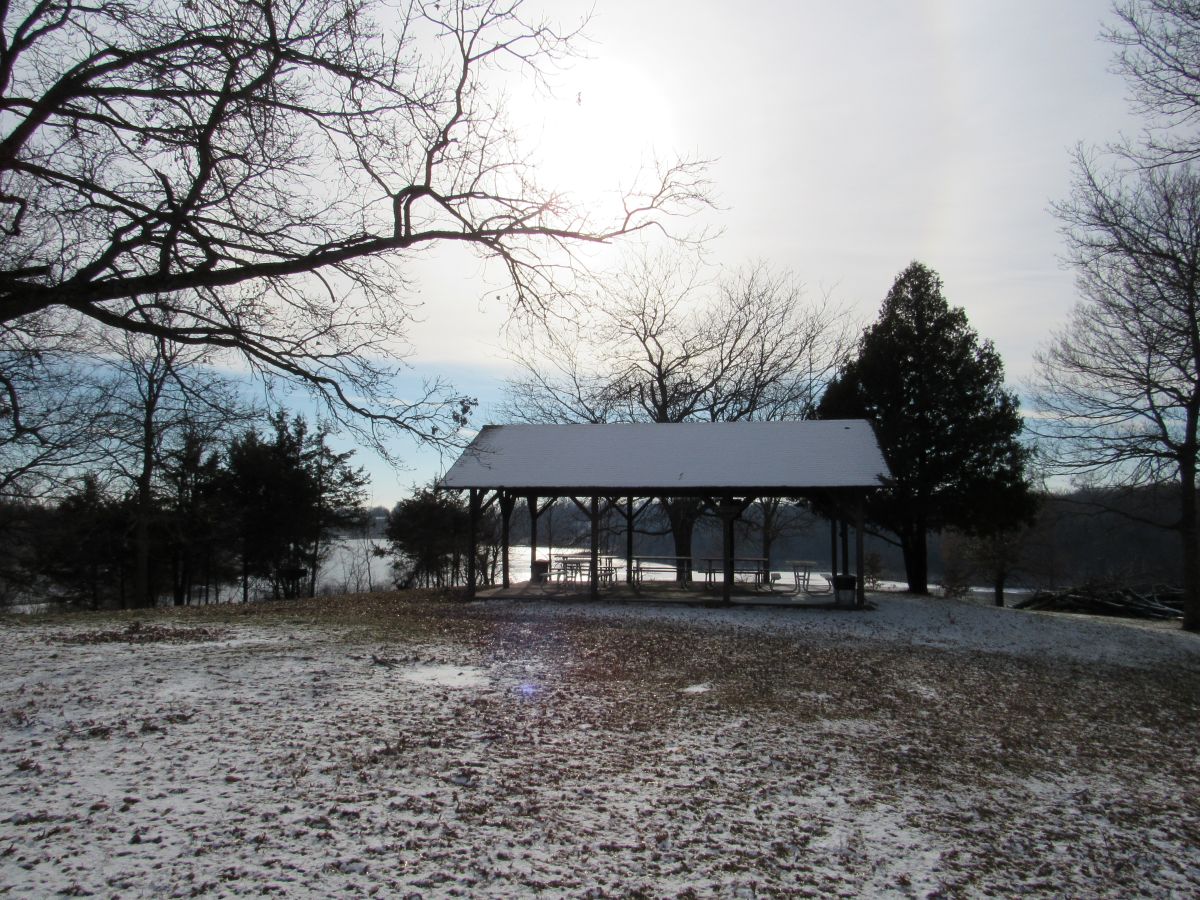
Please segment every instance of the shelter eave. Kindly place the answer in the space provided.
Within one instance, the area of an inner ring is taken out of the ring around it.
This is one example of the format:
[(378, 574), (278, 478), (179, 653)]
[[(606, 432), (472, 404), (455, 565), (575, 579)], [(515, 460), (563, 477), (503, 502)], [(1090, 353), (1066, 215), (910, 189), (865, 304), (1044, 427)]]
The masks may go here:
[(869, 423), (863, 420), (809, 420), (708, 423), (652, 423), (561, 425), (500, 425), (483, 427), (440, 482), (444, 490), (499, 490), (510, 493), (587, 496), (716, 496), (741, 495), (785, 496), (840, 489), (869, 490), (878, 487), (889, 471)]
[(630, 496), (639, 497), (711, 497), (718, 496), (803, 497), (818, 493), (833, 491), (859, 491), (876, 489), (882, 486), (882, 478), (869, 483), (797, 485), (743, 485), (677, 486), (651, 485), (629, 486), (501, 484), (493, 482), (463, 479), (448, 483), (441, 480), (436, 486), (438, 490), (454, 491), (469, 490), (502, 491), (520, 496), (563, 497), (575, 496), (622, 497)]

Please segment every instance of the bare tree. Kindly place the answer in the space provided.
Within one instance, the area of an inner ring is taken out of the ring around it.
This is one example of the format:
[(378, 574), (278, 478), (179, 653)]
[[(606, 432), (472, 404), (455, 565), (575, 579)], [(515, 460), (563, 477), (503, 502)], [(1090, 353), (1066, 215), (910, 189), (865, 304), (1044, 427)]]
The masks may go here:
[(1005, 606), (1005, 588), (1013, 574), (1021, 570), (1033, 539), (1035, 524), (1024, 527), (992, 530), (973, 534), (950, 529), (943, 533), (940, 548), (943, 565), (943, 587), (958, 587), (969, 591), (972, 578), (980, 578), (992, 586), (994, 606)]
[(67, 482), (103, 458), (107, 411), (111, 404), (114, 373), (96, 369), (91, 358), (78, 356), (78, 336), (53, 313), (30, 315), (9, 329), (6, 341), (0, 344), (0, 499), (23, 501), (35, 500), (62, 490)]
[(744, 531), (757, 531), (760, 542), (759, 555), (770, 562), (773, 547), (776, 541), (785, 536), (802, 532), (807, 530), (814, 524), (814, 516), (804, 507), (776, 497), (759, 497), (747, 510), (747, 518), (744, 522)]
[[(715, 285), (705, 282), (695, 261), (679, 254), (640, 255), (630, 266), (604, 283), (582, 308), (586, 312), (530, 338), (514, 356), (523, 374), (509, 384), (504, 413), (509, 420), (531, 422), (672, 422), (802, 418), (808, 415), (851, 343), (847, 316), (826, 298), (810, 305), (795, 280), (759, 265), (742, 270)], [(695, 500), (663, 498), (660, 504), (668, 520), (677, 556), (690, 556), (692, 534), (702, 508)]]
[(1178, 516), (1168, 525), (1179, 535), (1186, 597), (1184, 628), (1200, 630), (1200, 561), (1197, 544), (1197, 462), (1200, 451), (1200, 179), (1187, 165), (1104, 175), (1082, 154), (1072, 197), (1057, 207), (1082, 297), (1067, 324), (1038, 357), (1039, 371), (1036, 402), (1044, 414), (1035, 427), (1051, 440), (1046, 447), (1055, 470), (1097, 482), (1131, 486), (1172, 482), (1178, 486)]
[(716, 285), (704, 281), (695, 262), (677, 253), (639, 256), (629, 267), (601, 284), (581, 307), (581, 314), (527, 336), (513, 357), (523, 373), (509, 384), (504, 414), (512, 420), (535, 422), (670, 422), (800, 418), (808, 414), (851, 343), (847, 316), (826, 297), (811, 304), (790, 275), (774, 273), (761, 264), (739, 271)]
[(1200, 57), (1200, 4), (1193, 0), (1119, 0), (1113, 6), (1119, 25), (1106, 31), (1105, 38), (1118, 47), (1117, 70), (1124, 75), (1133, 92), (1134, 110), (1147, 118), (1147, 139), (1139, 154), (1156, 161), (1176, 162), (1193, 160), (1200, 156)]
[(160, 467), (167, 452), (182, 445), (189, 436), (211, 439), (246, 424), (261, 413), (243, 401), (236, 385), (216, 373), (210, 366), (212, 352), (209, 348), (181, 346), (158, 334), (149, 337), (127, 333), (107, 336), (108, 357), (100, 363), (111, 367), (112, 394), (109, 400), (103, 439), (112, 468), (133, 489), (134, 567), (133, 604), (153, 607), (157, 593), (151, 583), (151, 529), (158, 506), (156, 495)]
[(382, 541), (374, 540), (376, 532), (372, 518), (372, 510), (363, 509), (355, 523), (346, 529), (341, 547), (345, 585), (344, 592), (374, 592), (373, 561), (385, 556), (386, 544)]
[(387, 425), (435, 440), (460, 421), (471, 403), (434, 383), (423, 396), (397, 399), (391, 382), (410, 312), (400, 297), (404, 260), (431, 244), (458, 243), (503, 263), (515, 305), (537, 309), (557, 295), (577, 242), (602, 241), (661, 222), (662, 213), (704, 202), (700, 167), (683, 161), (648, 178), (608, 212), (579, 213), (559, 194), (537, 188), (489, 83), (516, 74), (534, 81), (571, 54), (577, 33), (527, 18), (521, 0), (417, 0), (400, 4), (330, 0), (18, 0), (0, 7), (0, 320), (11, 330), (42, 310), (63, 309), (112, 329), (237, 352), (253, 369), (304, 384), (328, 404), (327, 414), (357, 426), (368, 439)]

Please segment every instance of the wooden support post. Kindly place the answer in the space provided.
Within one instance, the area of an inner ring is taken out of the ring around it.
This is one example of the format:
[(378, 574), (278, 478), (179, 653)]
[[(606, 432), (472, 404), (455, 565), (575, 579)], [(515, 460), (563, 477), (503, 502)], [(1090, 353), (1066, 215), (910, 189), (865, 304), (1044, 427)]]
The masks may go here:
[(722, 601), (726, 604), (730, 604), (734, 577), (734, 557), (735, 549), (734, 518), (723, 513), (722, 517), (723, 537), (723, 574)]
[(469, 489), (469, 517), (467, 559), (467, 590), (468, 598), (475, 599), (477, 585), (477, 562), (476, 557), (478, 520), (480, 515), (482, 496), (482, 492), (477, 489)]
[(865, 607), (865, 568), (864, 559), (865, 497), (860, 494), (855, 505), (855, 542), (857, 583), (856, 588), (856, 605), (860, 608)]
[(730, 604), (735, 571), (735, 523), (750, 501), (740, 502), (729, 496), (724, 496), (716, 507), (722, 523), (723, 541), (723, 566), (722, 603)]
[(634, 578), (633, 562), (634, 544), (634, 496), (629, 496), (626, 500), (626, 512), (625, 516), (627, 524), (626, 537), (626, 583), (632, 587)]
[(838, 574), (838, 545), (837, 534), (838, 522), (836, 512), (832, 512), (830, 522), (830, 539), (831, 557), (830, 570), (832, 576)]
[(530, 518), (530, 583), (534, 582), (537, 576), (536, 563), (538, 547), (538, 519), (540, 514), (537, 496), (531, 494), (526, 497), (527, 506)]
[(843, 518), (840, 523), (841, 547), (841, 575), (849, 575), (849, 556), (848, 533), (848, 524), (847, 520)]
[(591, 529), (590, 540), (590, 596), (592, 600), (599, 600), (599, 578), (598, 555), (599, 527), (599, 518), (598, 497), (593, 495), (590, 499), (590, 508), (589, 513)]
[(502, 584), (504, 588), (510, 587), (510, 564), (509, 553), (510, 531), (510, 521), (516, 499), (515, 495), (503, 490), (499, 495), (499, 503), (501, 514), (502, 538)]

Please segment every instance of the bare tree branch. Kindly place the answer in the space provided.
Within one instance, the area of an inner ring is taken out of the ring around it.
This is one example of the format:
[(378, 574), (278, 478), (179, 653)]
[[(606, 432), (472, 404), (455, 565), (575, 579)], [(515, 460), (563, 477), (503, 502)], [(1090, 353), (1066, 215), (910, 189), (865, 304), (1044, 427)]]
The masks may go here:
[(1197, 545), (1197, 462), (1200, 455), (1200, 178), (1186, 165), (1101, 175), (1094, 161), (1081, 152), (1077, 160), (1077, 178), (1071, 197), (1057, 207), (1082, 298), (1067, 324), (1038, 356), (1039, 371), (1035, 400), (1043, 416), (1031, 422), (1032, 430), (1047, 439), (1046, 451), (1055, 469), (1093, 483), (1123, 486), (1170, 483), (1178, 485), (1179, 510), (1170, 526), (1180, 533), (1186, 594), (1185, 628), (1200, 628), (1200, 562)]
[(1133, 93), (1134, 110), (1147, 120), (1147, 145), (1141, 154), (1152, 164), (1186, 162), (1200, 157), (1200, 37), (1200, 5), (1193, 0), (1118, 0), (1113, 4), (1118, 26), (1106, 30), (1104, 37), (1118, 48), (1115, 69), (1125, 77)]
[(807, 415), (853, 342), (848, 317), (827, 298), (810, 303), (790, 276), (773, 273), (760, 264), (733, 274), (718, 284), (708, 283), (693, 259), (675, 252), (642, 255), (622, 271), (603, 279), (576, 316), (553, 327), (549, 322), (524, 336), (514, 356), (523, 374), (510, 384), (505, 414), (517, 421), (566, 422), (640, 421), (663, 422), (801, 418)]
[(538, 314), (572, 289), (577, 265), (571, 248), (661, 226), (664, 216), (707, 203), (703, 165), (681, 160), (651, 174), (611, 210), (580, 213), (561, 195), (538, 187), (513, 134), (505, 128), (487, 82), (514, 71), (535, 81), (571, 54), (579, 31), (528, 18), (522, 0), (418, 0), (398, 5), (337, 0), (94, 0), (25, 1), (0, 5), (0, 322), (13, 323), (46, 309), (68, 308), (102, 326), (241, 353), (253, 368), (307, 385), (371, 437), (379, 427), (399, 428), (436, 442), (454, 431), (471, 403), (453, 394), (433, 396), (431, 406), (390, 402), (410, 311), (398, 295), (405, 261), (432, 244), (461, 243), (502, 264), (509, 277), (509, 303)]

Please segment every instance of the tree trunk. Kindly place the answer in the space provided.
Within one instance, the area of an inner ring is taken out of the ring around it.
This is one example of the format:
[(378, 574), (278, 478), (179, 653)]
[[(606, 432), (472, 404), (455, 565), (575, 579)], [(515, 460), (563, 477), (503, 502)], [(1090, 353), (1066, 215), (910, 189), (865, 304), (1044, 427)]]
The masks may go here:
[[(660, 502), (667, 513), (672, 533), (675, 556), (690, 558), (692, 554), (692, 543), (694, 528), (700, 514), (700, 501), (684, 498), (661, 498)], [(690, 562), (679, 561), (677, 565), (677, 578), (681, 581), (690, 580)]]
[(761, 547), (761, 555), (766, 561), (765, 565), (768, 579), (771, 567), (770, 562), (771, 551), (775, 536), (780, 503), (779, 498), (768, 498), (760, 501), (760, 508), (762, 516)]
[(1006, 573), (1003, 569), (999, 569), (995, 574), (994, 583), (994, 602), (996, 607), (1005, 607), (1004, 593), (1006, 580)]
[(1198, 536), (1197, 523), (1196, 462), (1194, 458), (1185, 458), (1180, 465), (1181, 502), (1179, 531), (1182, 544), (1183, 579), (1184, 585), (1183, 630), (1200, 631), (1200, 549), (1197, 545)]
[(177, 607), (185, 605), (188, 592), (187, 576), (186, 572), (187, 564), (184, 555), (185, 551), (181, 548), (177, 548), (172, 559), (172, 569), (173, 605)]
[(470, 488), (468, 505), (469, 511), (467, 549), (467, 597), (474, 599), (477, 587), (476, 555), (477, 545), (478, 524), (482, 502), (482, 491)]
[(315, 461), (316, 508), (315, 513), (316, 520), (312, 537), (312, 551), (309, 560), (309, 574), (306, 588), (308, 598), (316, 596), (319, 563), (326, 507), (325, 479), (325, 445), (322, 433), (316, 445)]
[(152, 502), (151, 487), (154, 465), (153, 408), (147, 410), (143, 424), (141, 469), (138, 476), (135, 508), (134, 541), (135, 546), (134, 591), (133, 606), (143, 608), (153, 606), (153, 593), (150, 576), (150, 520)]
[[(140, 466), (136, 486), (135, 527), (134, 531), (135, 551), (134, 590), (133, 606), (138, 607), (150, 607), (154, 605), (154, 591), (151, 583), (150, 520), (153, 505), (152, 488), (156, 461), (157, 435), (155, 419), (158, 401), (165, 383), (165, 374), (156, 364), (146, 375), (146, 390), (141, 418), (140, 451)], [(159, 343), (159, 361), (163, 358), (162, 343)]]
[(927, 535), (925, 529), (919, 524), (901, 535), (901, 546), (909, 592), (914, 594), (928, 595)]
[(149, 542), (150, 544), (148, 513), (142, 498), (142, 492), (140, 486), (135, 515), (134, 541), (135, 545), (134, 588), (133, 607), (138, 608), (152, 607), (150, 580), (149, 575), (150, 561)]
[[(100, 610), (100, 590), (99, 583), (98, 566), (93, 564), (89, 566), (89, 583), (91, 598), (90, 604), (92, 610)], [(122, 602), (124, 598), (122, 595)], [(124, 608), (124, 601), (122, 604)]]
[(319, 561), (321, 550), (321, 529), (318, 527), (312, 546), (312, 551), (309, 557), (310, 568), (307, 589), (307, 596), (312, 597), (316, 596)]

